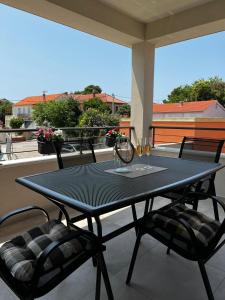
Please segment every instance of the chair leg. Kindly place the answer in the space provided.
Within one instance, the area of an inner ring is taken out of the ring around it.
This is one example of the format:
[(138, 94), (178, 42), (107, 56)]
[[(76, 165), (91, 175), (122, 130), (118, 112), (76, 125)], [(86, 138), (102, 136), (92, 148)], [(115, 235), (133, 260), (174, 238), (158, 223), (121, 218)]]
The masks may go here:
[(151, 198), (150, 208), (149, 211), (152, 211), (154, 202), (154, 198)]
[[(131, 204), (133, 219), (135, 223), (137, 220), (137, 214), (135, 204)], [(136, 237), (137, 235), (137, 228), (135, 227)]]
[(58, 216), (58, 221), (61, 221), (62, 219), (63, 214), (61, 210), (60, 209)]
[[(87, 217), (87, 219), (88, 227), (89, 231), (93, 233), (94, 231), (93, 227), (92, 218), (91, 217)], [(93, 264), (93, 266), (96, 267), (97, 266), (97, 262), (95, 257), (92, 258)]]
[(206, 291), (207, 292), (208, 300), (214, 300), (214, 298), (210, 284), (207, 273), (206, 274), (206, 270), (203, 262), (202, 261), (198, 261), (198, 264), (200, 269), (204, 284)]
[(99, 261), (101, 273), (102, 273), (105, 285), (108, 298), (108, 300), (114, 300), (114, 298), (111, 287), (110, 281), (109, 279), (107, 270), (103, 254), (101, 252), (99, 255)]
[(196, 210), (197, 212), (198, 208), (199, 201), (196, 199), (195, 201), (194, 199), (193, 206), (193, 210)]
[(127, 274), (126, 284), (129, 284), (131, 279), (135, 263), (139, 247), (142, 235), (143, 234), (139, 232), (138, 234), (134, 248), (134, 249), (131, 261), (129, 268), (128, 275)]
[(101, 263), (99, 259), (97, 259), (97, 265), (96, 280), (96, 285), (95, 300), (100, 300), (101, 288)]
[(172, 243), (173, 239), (173, 235), (172, 234), (169, 242), (169, 245), (167, 249), (167, 253), (166, 251), (167, 255), (170, 255), (170, 248), (171, 250), (170, 246)]
[(92, 234), (94, 232), (93, 227), (92, 218), (91, 217), (87, 217), (88, 228), (90, 232), (91, 230)]
[(212, 203), (213, 201), (213, 206), (215, 218), (215, 220), (219, 221), (219, 217), (218, 204), (217, 203), (213, 198)]
[[(215, 220), (219, 221), (219, 217), (218, 204), (215, 200), (212, 200), (214, 212)], [(209, 193), (210, 194), (214, 196), (216, 196), (216, 192), (214, 180), (211, 183), (211, 185)]]

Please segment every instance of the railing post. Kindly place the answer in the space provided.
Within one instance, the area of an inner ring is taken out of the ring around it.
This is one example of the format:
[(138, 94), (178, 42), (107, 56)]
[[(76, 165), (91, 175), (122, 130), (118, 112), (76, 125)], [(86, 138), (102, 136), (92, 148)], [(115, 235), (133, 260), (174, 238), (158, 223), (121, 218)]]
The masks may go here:
[(80, 136), (81, 140), (80, 138), (80, 155), (82, 155), (82, 151), (83, 141), (83, 129), (81, 129)]
[(129, 138), (131, 141), (131, 132), (132, 128), (130, 126), (129, 128)]
[(155, 127), (152, 127), (152, 148), (156, 147), (155, 146)]

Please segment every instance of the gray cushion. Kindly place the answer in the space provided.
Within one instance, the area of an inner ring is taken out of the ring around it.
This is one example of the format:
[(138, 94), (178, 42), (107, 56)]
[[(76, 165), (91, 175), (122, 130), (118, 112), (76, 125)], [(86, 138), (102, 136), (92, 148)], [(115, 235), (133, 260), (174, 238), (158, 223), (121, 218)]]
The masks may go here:
[[(21, 281), (27, 282), (31, 280), (35, 270), (36, 262), (43, 250), (47, 248), (49, 244), (64, 237), (69, 233), (69, 229), (59, 221), (53, 220), (30, 230), (22, 234), (3, 244), (0, 248), (0, 256), (11, 273), (15, 278)], [(66, 261), (85, 250), (86, 244), (85, 239), (77, 238), (63, 244), (51, 253), (44, 265), (44, 272), (47, 272), (61, 265)]]
[[(199, 243), (199, 247), (207, 247), (215, 235), (218, 231), (219, 227), (221, 226), (220, 222), (216, 221), (197, 211), (190, 209), (186, 206), (182, 204), (178, 204), (171, 207), (162, 209), (161, 210), (168, 213), (173, 216), (184, 221), (189, 224), (194, 232), (196, 238)], [(143, 225), (161, 235), (165, 238), (169, 240), (173, 237), (173, 242), (186, 250), (191, 247), (191, 240), (190, 236), (184, 226), (175, 220), (161, 215), (157, 213), (151, 217), (146, 217)]]

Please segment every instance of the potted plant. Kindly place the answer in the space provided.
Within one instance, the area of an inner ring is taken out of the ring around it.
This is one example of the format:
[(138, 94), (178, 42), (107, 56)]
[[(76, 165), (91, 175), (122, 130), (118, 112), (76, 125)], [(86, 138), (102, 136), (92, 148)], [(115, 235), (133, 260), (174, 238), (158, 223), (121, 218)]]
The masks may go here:
[(105, 142), (108, 147), (113, 147), (115, 145), (116, 139), (123, 136), (121, 132), (119, 132), (119, 129), (112, 129), (108, 131), (106, 135), (106, 142)]
[(40, 128), (36, 134), (38, 145), (38, 152), (41, 154), (49, 154), (57, 152), (55, 151), (60, 151), (64, 140), (62, 136), (62, 131), (60, 130), (56, 130), (53, 128)]

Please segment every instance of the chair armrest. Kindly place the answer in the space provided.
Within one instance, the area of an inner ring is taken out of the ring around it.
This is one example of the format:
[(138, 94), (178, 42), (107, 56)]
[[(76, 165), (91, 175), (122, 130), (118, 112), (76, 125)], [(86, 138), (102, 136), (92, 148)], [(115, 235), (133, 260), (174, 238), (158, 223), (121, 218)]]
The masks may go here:
[(105, 250), (104, 246), (101, 245), (98, 238), (92, 233), (88, 231), (80, 229), (79, 231), (72, 231), (67, 235), (64, 237), (56, 241), (54, 241), (50, 244), (47, 247), (40, 255), (37, 261), (35, 271), (33, 275), (33, 279), (36, 283), (37, 282), (42, 274), (42, 271), (44, 264), (51, 253), (57, 248), (63, 244), (72, 240), (75, 238), (77, 238), (82, 235), (84, 235), (89, 238), (95, 241), (96, 243), (96, 248), (103, 251), (104, 248)]
[(185, 195), (183, 199), (184, 199), (189, 196), (195, 196), (204, 197), (206, 199), (210, 198), (218, 203), (219, 203), (225, 213), (225, 203), (224, 203), (216, 196), (211, 195), (209, 194), (198, 192), (191, 192), (189, 193), (186, 195)]
[[(189, 224), (184, 220), (182, 218), (178, 218), (167, 212), (160, 210), (155, 210), (157, 211), (153, 211), (146, 215), (146, 216), (155, 215), (153, 214), (158, 214), (165, 217), (169, 218), (177, 222), (183, 226), (189, 235), (195, 249), (198, 245), (198, 241), (193, 230)], [(145, 216), (144, 218), (146, 218)]]
[(47, 212), (47, 210), (46, 212), (43, 208), (36, 206), (28, 206), (26, 207), (17, 209), (10, 212), (6, 214), (1, 217), (0, 218), (0, 225), (1, 225), (8, 219), (16, 215), (20, 214), (33, 210), (40, 210), (44, 215), (47, 219), (49, 222), (49, 216)]

